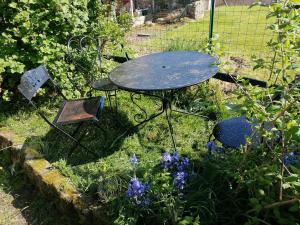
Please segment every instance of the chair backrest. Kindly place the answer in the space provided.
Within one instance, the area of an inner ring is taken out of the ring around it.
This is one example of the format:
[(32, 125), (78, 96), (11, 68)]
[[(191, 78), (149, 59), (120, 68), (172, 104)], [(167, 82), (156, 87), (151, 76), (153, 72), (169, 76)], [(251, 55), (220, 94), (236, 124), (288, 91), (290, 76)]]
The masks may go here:
[(70, 80), (77, 89), (81, 90), (84, 87), (78, 87), (81, 85), (76, 82), (81, 76), (84, 80), (85, 85), (89, 88), (91, 88), (93, 82), (98, 79), (103, 78), (103, 75), (101, 67), (101, 45), (100, 40), (91, 36), (86, 35), (84, 36), (76, 36), (72, 37), (68, 40), (67, 51), (67, 60), (75, 66), (75, 72), (77, 75), (69, 78)]
[(18, 86), (18, 90), (22, 93), (24, 97), (30, 101), (31, 101), (32, 97), (35, 95), (39, 88), (43, 86), (48, 80), (51, 80), (53, 82), (48, 73), (47, 69), (42, 65), (40, 65), (40, 66), (34, 69), (30, 70), (26, 72), (22, 75), (20, 83)]

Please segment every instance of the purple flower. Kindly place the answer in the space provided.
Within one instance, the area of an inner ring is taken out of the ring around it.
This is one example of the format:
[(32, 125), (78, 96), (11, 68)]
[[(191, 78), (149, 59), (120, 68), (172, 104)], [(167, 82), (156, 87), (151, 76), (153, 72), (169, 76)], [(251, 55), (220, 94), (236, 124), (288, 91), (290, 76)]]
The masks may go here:
[(135, 154), (134, 154), (130, 157), (130, 161), (131, 165), (135, 167), (138, 163), (138, 160)]
[(139, 204), (143, 202), (144, 201), (143, 197), (145, 194), (145, 192), (149, 187), (148, 183), (144, 183), (138, 180), (138, 178), (134, 177), (136, 178), (132, 178), (129, 183), (128, 188), (126, 192), (128, 197), (131, 198), (135, 199), (136, 203)]
[(143, 202), (143, 206), (144, 205), (146, 206), (150, 204), (150, 199), (149, 198), (145, 198)]
[(167, 169), (171, 167), (172, 163), (172, 159), (171, 155), (167, 152), (166, 152), (162, 154), (162, 157), (161, 164), (164, 169)]
[(189, 161), (187, 157), (182, 157), (181, 159), (177, 151), (171, 155), (168, 153), (166, 152), (162, 154), (162, 157), (161, 164), (164, 169), (170, 169), (174, 170), (183, 171), (189, 165)]
[(183, 171), (179, 171), (181, 172), (177, 172), (173, 173), (174, 180), (173, 181), (174, 185), (180, 190), (183, 190), (186, 184), (187, 176), (188, 178), (188, 173), (187, 173)]
[(176, 169), (179, 171), (183, 171), (184, 170), (188, 167), (189, 163), (189, 161), (187, 157), (183, 157), (180, 161), (175, 164), (176, 165)]
[(176, 188), (177, 189), (182, 190), (184, 187), (185, 186), (188, 174), (185, 170), (188, 167), (189, 163), (189, 159), (186, 157), (180, 157), (177, 151), (171, 155), (168, 153), (167, 152), (162, 154), (162, 159), (161, 164), (164, 169), (168, 169), (172, 174), (173, 179), (173, 183)]
[(217, 149), (217, 147), (214, 141), (209, 141), (206, 146), (207, 150), (208, 150), (208, 154), (210, 155), (213, 153), (211, 152)]
[(294, 164), (298, 162), (298, 161), (297, 157), (300, 156), (300, 152), (289, 152), (291, 153), (287, 153), (284, 157), (284, 163), (285, 165)]
[(174, 153), (173, 152), (172, 158), (172, 162), (175, 163), (179, 161), (179, 155), (177, 151)]

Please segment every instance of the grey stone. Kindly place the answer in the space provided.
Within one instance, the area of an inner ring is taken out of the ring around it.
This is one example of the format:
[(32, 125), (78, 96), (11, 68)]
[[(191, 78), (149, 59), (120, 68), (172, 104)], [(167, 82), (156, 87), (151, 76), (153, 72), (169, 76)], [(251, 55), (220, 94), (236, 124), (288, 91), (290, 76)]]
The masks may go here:
[(204, 16), (205, 10), (207, 7), (208, 1), (206, 0), (199, 0), (201, 1), (196, 1), (188, 5), (187, 6), (187, 14), (190, 18), (195, 19), (202, 19)]
[(150, 26), (154, 25), (152, 21), (147, 21), (146, 20), (145, 25)]

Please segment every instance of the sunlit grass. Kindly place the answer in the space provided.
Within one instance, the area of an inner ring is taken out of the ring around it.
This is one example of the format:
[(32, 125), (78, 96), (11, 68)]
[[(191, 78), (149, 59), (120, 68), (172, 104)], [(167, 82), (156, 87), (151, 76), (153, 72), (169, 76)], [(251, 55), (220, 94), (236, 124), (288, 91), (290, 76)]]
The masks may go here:
[[(88, 193), (96, 193), (100, 175), (104, 173), (113, 174), (117, 174), (121, 177), (128, 176), (129, 172), (129, 158), (134, 152), (140, 160), (140, 168), (143, 169), (155, 167), (160, 161), (161, 154), (166, 151), (174, 151), (171, 140), (166, 119), (164, 114), (132, 133), (123, 137), (111, 147), (111, 143), (125, 130), (136, 123), (134, 119), (135, 114), (140, 112), (138, 108), (130, 100), (129, 93), (124, 92), (119, 94), (119, 110), (117, 114), (110, 110), (106, 107), (103, 114), (103, 119), (100, 123), (107, 132), (104, 138), (102, 131), (90, 125), (86, 126), (86, 135), (83, 142), (86, 145), (93, 151), (101, 156), (97, 158), (78, 147), (68, 160), (67, 158), (68, 152), (73, 147), (73, 143), (52, 129), (34, 112), (21, 110), (16, 113), (7, 115), (1, 114), (3, 116), (2, 125), (3, 129), (8, 129), (23, 137), (27, 144), (40, 150), (44, 156), (62, 171), (80, 191)], [(204, 152), (206, 143), (214, 122), (191, 116), (184, 116), (173, 113), (173, 124), (175, 129), (178, 148), (181, 154), (187, 155), (192, 159), (194, 158), (199, 159)], [(159, 107), (151, 98), (143, 97), (136, 102), (147, 111), (148, 115), (159, 111)], [(44, 112), (49, 116), (50, 120), (54, 118), (56, 112), (55, 107), (46, 104), (42, 107)]]
[[(267, 43), (272, 36), (272, 32), (266, 28), (273, 21), (265, 19), (269, 8), (256, 6), (250, 9), (248, 6), (223, 6), (215, 8), (214, 30), (214, 34), (220, 38), (216, 41), (220, 43), (223, 54), (220, 60), (226, 65), (221, 68), (222, 71), (232, 73), (236, 72), (239, 74), (267, 80), (269, 74), (266, 70), (257, 72), (252, 70), (253, 65), (251, 61), (251, 56), (262, 57), (272, 57), (273, 53), (267, 48)], [(157, 25), (151, 27), (143, 26), (132, 31), (138, 33), (150, 33), (152, 37), (139, 41), (135, 41), (131, 42), (132, 46), (138, 53), (145, 54), (145, 52), (152, 52), (170, 50), (201, 50), (206, 44), (208, 39), (209, 27), (209, 13), (207, 10), (203, 19), (196, 21), (163, 26)], [(237, 71), (236, 70), (239, 61), (243, 62), (241, 68)]]

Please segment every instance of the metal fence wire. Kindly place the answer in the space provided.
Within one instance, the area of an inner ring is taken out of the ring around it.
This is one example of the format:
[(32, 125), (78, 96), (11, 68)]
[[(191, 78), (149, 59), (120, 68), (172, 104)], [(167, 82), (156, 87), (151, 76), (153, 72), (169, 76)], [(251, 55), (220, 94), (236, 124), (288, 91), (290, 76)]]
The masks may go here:
[[(251, 62), (251, 57), (270, 57), (273, 55), (267, 47), (267, 43), (272, 37), (272, 32), (266, 28), (273, 21), (266, 18), (268, 11), (267, 7), (258, 6), (250, 7), (257, 0), (200, 0), (195, 3), (203, 1), (201, 11), (197, 10), (198, 18), (194, 19), (189, 18), (187, 11), (190, 6), (194, 1), (184, 0), (184, 4), (180, 4), (181, 8), (169, 9), (159, 9), (145, 16), (145, 24), (134, 27), (127, 37), (130, 45), (138, 55), (142, 55), (159, 51), (180, 50), (198, 50), (206, 46), (210, 37), (218, 37), (217, 41), (220, 45), (223, 53), (222, 59), (228, 62), (229, 66), (224, 68), (228, 72), (234, 72), (239, 64), (239, 73), (257, 77), (258, 75), (253, 73)], [(271, 4), (271, 0), (265, 0), (262, 2), (266, 5)], [(264, 79), (266, 77), (259, 77)]]

